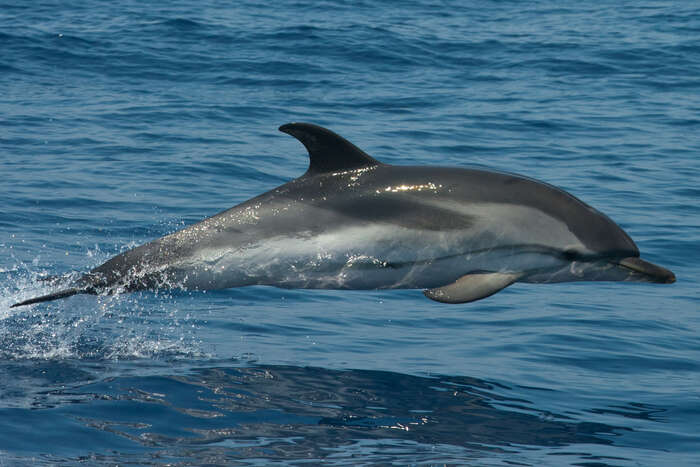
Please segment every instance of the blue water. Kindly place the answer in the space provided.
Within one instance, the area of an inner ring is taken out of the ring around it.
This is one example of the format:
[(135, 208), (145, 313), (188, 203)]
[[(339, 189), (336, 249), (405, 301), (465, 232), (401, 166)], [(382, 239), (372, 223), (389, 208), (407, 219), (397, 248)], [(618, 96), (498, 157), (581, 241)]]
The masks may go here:
[[(700, 465), (700, 54), (700, 10), (695, 2), (415, 1), (395, 3), (329, 1), (231, 2), (100, 2), (0, 2), (0, 465), (361, 465)], [(11, 303), (52, 290), (36, 280), (42, 275), (88, 270), (120, 252), (212, 215), (304, 173), (308, 162), (303, 146), (275, 128), (290, 121), (310, 121), (330, 127), (385, 163), (423, 165), (478, 166), (519, 173), (558, 185), (609, 215), (632, 235), (645, 258), (674, 270), (679, 280), (673, 285), (594, 283), (514, 286), (481, 302), (450, 306), (426, 300), (420, 291), (302, 291), (257, 287), (202, 293), (166, 292), (104, 297), (82, 296), (10, 310)]]

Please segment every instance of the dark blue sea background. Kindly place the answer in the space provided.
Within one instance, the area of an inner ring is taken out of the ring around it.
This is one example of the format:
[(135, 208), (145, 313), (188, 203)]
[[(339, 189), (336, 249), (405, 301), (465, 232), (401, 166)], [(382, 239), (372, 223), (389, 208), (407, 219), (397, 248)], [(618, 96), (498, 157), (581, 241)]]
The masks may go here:
[[(0, 1), (0, 465), (371, 465), (700, 466), (700, 4), (690, 1), (578, 2), (570, 1), (378, 2), (364, 1), (192, 2)], [(54, 290), (37, 279), (43, 275), (87, 271), (118, 253), (198, 221), (303, 174), (309, 162), (302, 144), (276, 129), (290, 121), (309, 121), (331, 128), (382, 161), (393, 164), (485, 167), (523, 174), (559, 186), (610, 216), (636, 240), (644, 258), (672, 269), (679, 279), (674, 285), (606, 283), (517, 284), (485, 301), (446, 306), (426, 299), (420, 291), (318, 291), (253, 287), (210, 292), (146, 292), (115, 296), (81, 296), (10, 310), (14, 302)]]

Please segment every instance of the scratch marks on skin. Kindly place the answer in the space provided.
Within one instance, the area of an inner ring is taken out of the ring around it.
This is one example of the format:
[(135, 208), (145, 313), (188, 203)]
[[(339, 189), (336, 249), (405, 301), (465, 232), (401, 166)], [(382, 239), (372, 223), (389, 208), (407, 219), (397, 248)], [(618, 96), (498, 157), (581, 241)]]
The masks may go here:
[(350, 174), (352, 179), (353, 177), (356, 179), (360, 177), (363, 174), (376, 169), (376, 166), (366, 166), (368, 167), (363, 167), (355, 169), (343, 171), (335, 172), (331, 173), (331, 176), (337, 176), (346, 175)]
[(262, 204), (256, 203), (232, 214), (224, 217), (218, 222), (222, 227), (226, 226), (230, 222), (240, 225), (256, 224), (260, 220), (259, 211)]
[[(347, 185), (348, 188), (354, 187), (359, 185), (359, 181), (362, 176), (367, 173), (376, 169), (376, 166), (368, 166), (350, 170), (335, 172), (331, 173), (330, 176), (337, 177), (349, 175), (349, 181)], [(320, 186), (322, 186), (322, 182), (320, 182)]]
[(380, 189), (376, 190), (376, 193), (389, 192), (393, 193), (404, 192), (418, 192), (426, 190), (430, 190), (436, 192), (444, 186), (441, 184), (436, 184), (432, 182), (430, 182), (423, 184), (407, 185), (405, 184), (393, 186), (388, 186), (381, 190)]
[(255, 204), (230, 213), (223, 213), (164, 237), (163, 245), (168, 245), (168, 241), (174, 242), (174, 245), (178, 248), (185, 248), (189, 245), (194, 244), (209, 236), (215, 235), (227, 230), (232, 231), (231, 225), (252, 225), (258, 223), (261, 218), (259, 212), (261, 206), (260, 202)]
[(389, 266), (388, 261), (381, 260), (375, 257), (369, 255), (361, 254), (348, 254), (346, 264), (345, 262), (345, 267), (350, 268), (356, 265), (370, 265), (382, 268), (385, 268)]

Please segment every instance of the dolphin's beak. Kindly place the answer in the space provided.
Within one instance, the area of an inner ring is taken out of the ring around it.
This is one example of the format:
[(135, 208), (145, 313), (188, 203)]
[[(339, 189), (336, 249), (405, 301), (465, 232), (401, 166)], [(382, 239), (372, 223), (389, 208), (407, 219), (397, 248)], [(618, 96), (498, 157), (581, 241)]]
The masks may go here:
[(667, 269), (649, 262), (645, 261), (638, 257), (628, 257), (619, 261), (619, 265), (634, 272), (634, 275), (641, 275), (640, 280), (657, 283), (674, 283), (676, 280), (674, 273)]

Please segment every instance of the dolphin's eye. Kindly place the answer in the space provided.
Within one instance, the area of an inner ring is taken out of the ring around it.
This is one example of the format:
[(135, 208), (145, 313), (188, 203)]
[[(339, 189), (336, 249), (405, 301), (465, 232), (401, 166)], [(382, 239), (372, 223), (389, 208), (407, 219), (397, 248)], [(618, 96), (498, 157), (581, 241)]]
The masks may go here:
[(578, 252), (577, 251), (572, 249), (568, 249), (563, 252), (562, 255), (566, 261), (574, 261), (581, 258), (582, 255)]

